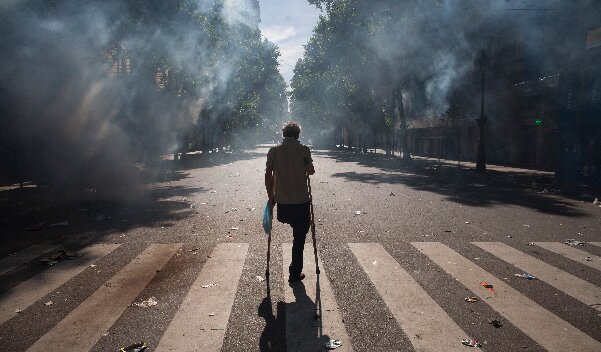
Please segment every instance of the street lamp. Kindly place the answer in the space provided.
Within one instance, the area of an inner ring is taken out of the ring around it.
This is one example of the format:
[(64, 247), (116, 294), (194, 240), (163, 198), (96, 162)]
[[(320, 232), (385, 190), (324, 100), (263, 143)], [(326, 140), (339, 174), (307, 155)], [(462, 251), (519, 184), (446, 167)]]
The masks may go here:
[(476, 119), (478, 124), (479, 130), (479, 134), (477, 150), (477, 157), (476, 170), (480, 172), (486, 172), (486, 161), (485, 140), (486, 118), (484, 114), (484, 93), (485, 75), (485, 71), (486, 57), (484, 52), (482, 52), (478, 60), (480, 66), (481, 80), (481, 106), (480, 117)]

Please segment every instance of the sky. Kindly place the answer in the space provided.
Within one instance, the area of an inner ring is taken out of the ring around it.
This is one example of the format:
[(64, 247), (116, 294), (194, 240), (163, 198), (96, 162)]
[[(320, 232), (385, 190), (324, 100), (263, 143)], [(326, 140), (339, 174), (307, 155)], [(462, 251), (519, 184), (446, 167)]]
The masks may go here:
[(297, 60), (302, 57), (303, 51), (303, 45), (308, 41), (317, 22), (320, 12), (319, 10), (305, 0), (260, 0), (261, 21), (259, 26), (264, 37), (273, 42), (279, 47), (281, 55), (280, 60), (280, 71), (289, 85), (293, 75), (293, 70)]

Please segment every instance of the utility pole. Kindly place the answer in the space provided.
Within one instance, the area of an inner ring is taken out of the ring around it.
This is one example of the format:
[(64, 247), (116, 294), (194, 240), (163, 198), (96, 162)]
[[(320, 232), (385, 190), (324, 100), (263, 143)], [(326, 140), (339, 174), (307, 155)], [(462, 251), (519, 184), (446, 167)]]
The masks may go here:
[(480, 57), (481, 89), (481, 107), (480, 116), (477, 120), (479, 128), (479, 137), (478, 142), (476, 170), (480, 172), (486, 172), (486, 161), (485, 140), (486, 118), (484, 114), (484, 96), (485, 74), (485, 69), (486, 59), (485, 54), (486, 53), (482, 52)]

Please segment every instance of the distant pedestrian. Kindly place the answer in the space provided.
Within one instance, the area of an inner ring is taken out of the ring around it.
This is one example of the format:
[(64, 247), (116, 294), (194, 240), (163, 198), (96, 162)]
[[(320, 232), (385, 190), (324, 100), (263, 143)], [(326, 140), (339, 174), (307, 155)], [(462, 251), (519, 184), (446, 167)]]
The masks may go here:
[(302, 280), (306, 276), (302, 273), (303, 265), (303, 254), (306, 236), (310, 227), (310, 212), (309, 195), (307, 185), (307, 177), (315, 173), (310, 149), (298, 141), (301, 131), (301, 127), (297, 122), (291, 121), (285, 124), (282, 129), (283, 139), (282, 143), (269, 149), (267, 157), (265, 179), (265, 184), (269, 201), (272, 206), (277, 205), (277, 220), (290, 225), (293, 230), (292, 262), (289, 267), (289, 282)]

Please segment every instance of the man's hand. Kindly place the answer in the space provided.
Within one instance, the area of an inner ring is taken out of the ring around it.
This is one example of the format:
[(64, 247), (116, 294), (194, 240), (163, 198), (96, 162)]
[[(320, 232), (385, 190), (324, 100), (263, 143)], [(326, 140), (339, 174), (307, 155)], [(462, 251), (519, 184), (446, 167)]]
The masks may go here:
[(272, 208), (275, 204), (274, 195), (274, 180), (273, 169), (269, 167), (266, 169), (265, 176), (265, 185), (268, 198), (269, 202)]
[(311, 163), (306, 165), (306, 171), (308, 175), (312, 175), (316, 173), (315, 172), (314, 165)]

